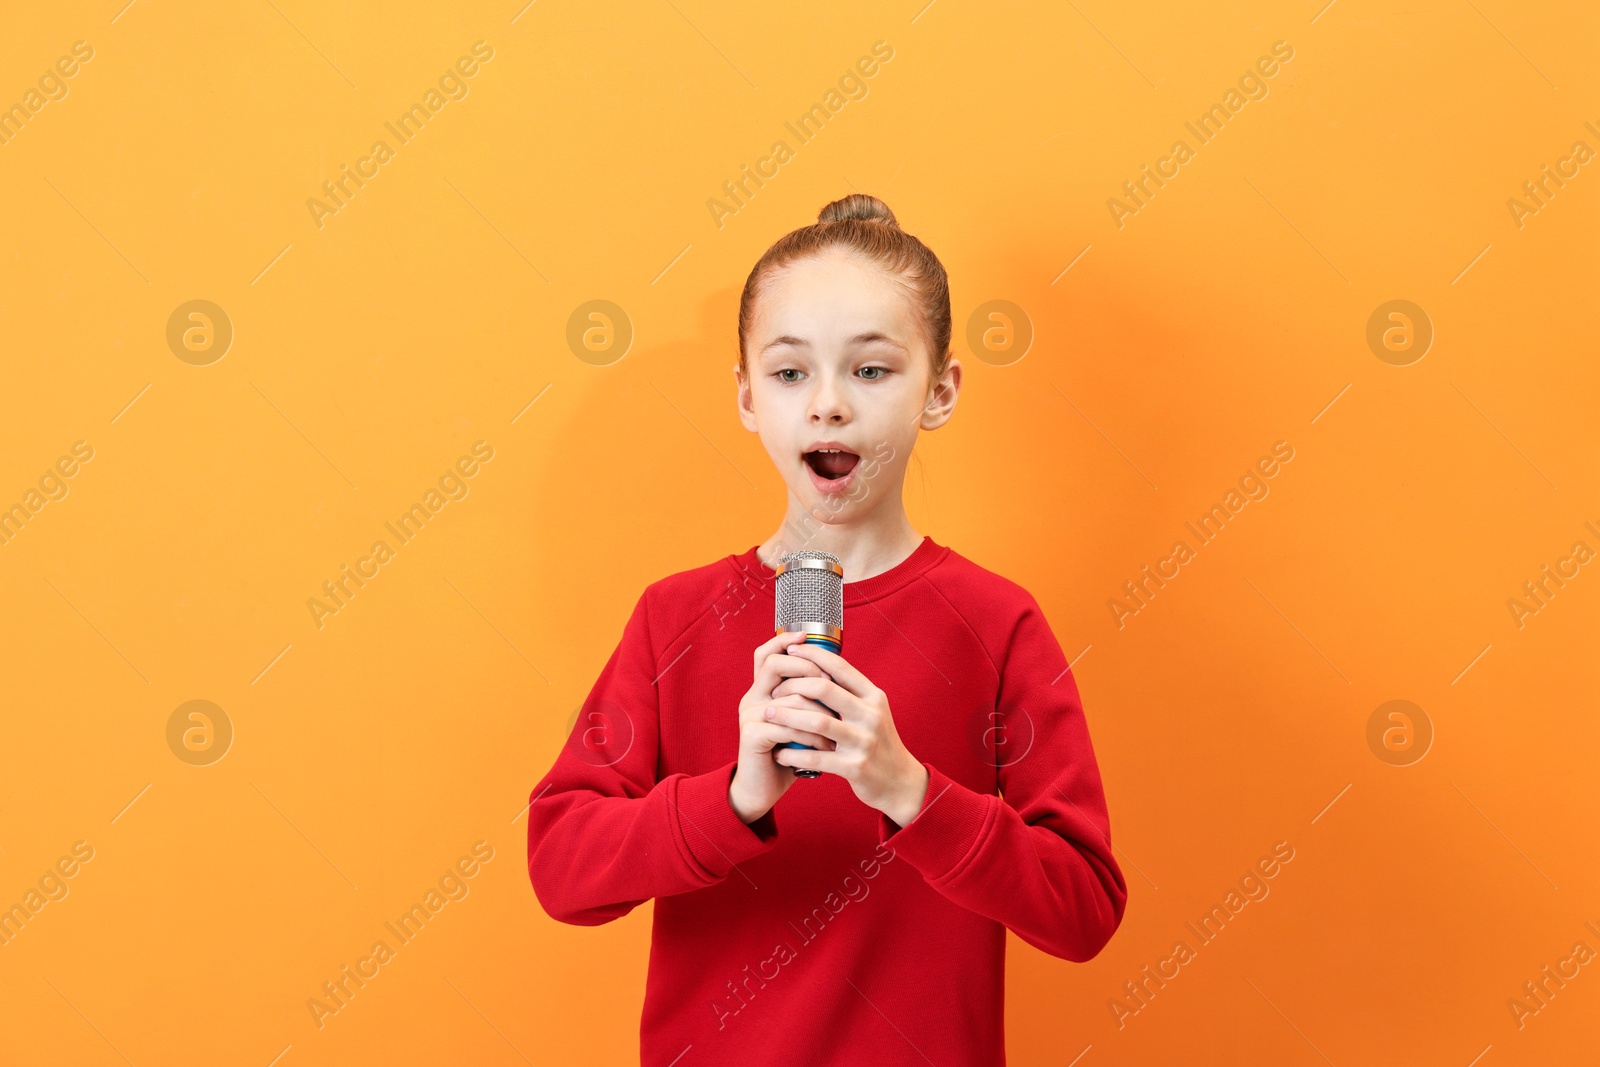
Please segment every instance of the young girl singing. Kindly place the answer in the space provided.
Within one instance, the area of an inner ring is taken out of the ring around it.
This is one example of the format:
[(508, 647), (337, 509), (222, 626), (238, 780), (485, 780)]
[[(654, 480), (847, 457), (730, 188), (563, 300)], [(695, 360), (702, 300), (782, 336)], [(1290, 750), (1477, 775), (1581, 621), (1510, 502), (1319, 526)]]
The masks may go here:
[[(538, 901), (555, 920), (585, 926), (608, 922), (655, 898), (640, 1047), (644, 1067), (776, 1064), (1003, 1065), (1005, 930), (1045, 952), (1075, 962), (1095, 957), (1121, 922), (1128, 891), (1110, 845), (1108, 811), (1078, 691), (1060, 646), (1030, 593), (914, 530), (903, 507), (902, 480), (918, 434), (949, 421), (962, 383), (961, 364), (952, 358), (949, 288), (942, 263), (874, 197), (856, 194), (825, 206), (817, 223), (786, 234), (753, 267), (741, 297), (736, 378), (739, 420), (758, 435), (789, 490), (783, 524), (760, 545), (647, 586), (553, 767), (533, 790), (529, 814), (529, 872)], [(790, 632), (774, 637), (774, 566), (802, 547), (833, 553), (844, 567), (844, 645), (837, 655)]]

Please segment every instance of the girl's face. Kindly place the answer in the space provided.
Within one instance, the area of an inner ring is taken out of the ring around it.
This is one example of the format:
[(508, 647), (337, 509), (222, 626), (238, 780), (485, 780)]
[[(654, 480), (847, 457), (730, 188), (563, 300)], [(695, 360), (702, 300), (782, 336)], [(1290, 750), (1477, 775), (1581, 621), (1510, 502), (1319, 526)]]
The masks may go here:
[(962, 367), (953, 358), (941, 382), (931, 383), (932, 360), (904, 284), (857, 254), (837, 248), (789, 264), (766, 278), (746, 340), (747, 375), (738, 379), (738, 405), (742, 425), (758, 435), (803, 511), (830, 525), (855, 521), (889, 499), (899, 504), (904, 472), (920, 428), (936, 429), (950, 418), (959, 389)]

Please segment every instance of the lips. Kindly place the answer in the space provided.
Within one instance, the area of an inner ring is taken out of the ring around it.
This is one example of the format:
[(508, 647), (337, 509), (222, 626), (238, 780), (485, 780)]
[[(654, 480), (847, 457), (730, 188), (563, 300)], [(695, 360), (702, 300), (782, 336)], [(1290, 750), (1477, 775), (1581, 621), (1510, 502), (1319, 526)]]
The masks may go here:
[(822, 442), (817, 446), (802, 453), (802, 458), (808, 469), (814, 486), (822, 493), (831, 494), (842, 492), (848, 485), (860, 461), (859, 455), (835, 442)]

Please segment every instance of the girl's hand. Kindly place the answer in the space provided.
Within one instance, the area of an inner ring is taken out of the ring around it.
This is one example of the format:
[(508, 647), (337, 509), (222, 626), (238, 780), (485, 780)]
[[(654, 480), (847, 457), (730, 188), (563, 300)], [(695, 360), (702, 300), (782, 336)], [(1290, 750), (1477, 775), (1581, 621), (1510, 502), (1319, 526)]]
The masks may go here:
[[(785, 654), (785, 649), (804, 640), (804, 633), (788, 632), (774, 636), (755, 650), (753, 685), (741, 699), (738, 710), (740, 729), (737, 764), (729, 789), (729, 804), (743, 822), (753, 823), (771, 809), (797, 778), (791, 769), (774, 762), (773, 749), (777, 744), (793, 741), (823, 749), (832, 747), (832, 742), (816, 734), (781, 724), (763, 715), (768, 706), (781, 701), (773, 696), (774, 687), (784, 680), (808, 675), (819, 681), (823, 671), (812, 661)], [(792, 696), (788, 703), (798, 703)]]
[(818, 671), (789, 676), (772, 690), (773, 697), (801, 696), (817, 700), (840, 714), (838, 720), (823, 710), (794, 708), (789, 700), (766, 712), (768, 722), (830, 738), (833, 751), (779, 750), (773, 758), (783, 766), (808, 768), (839, 775), (849, 782), (858, 799), (903, 827), (921, 810), (929, 780), (927, 769), (904, 747), (895, 728), (887, 696), (842, 657), (815, 644), (799, 644), (790, 648), (785, 658), (805, 660), (817, 667)]

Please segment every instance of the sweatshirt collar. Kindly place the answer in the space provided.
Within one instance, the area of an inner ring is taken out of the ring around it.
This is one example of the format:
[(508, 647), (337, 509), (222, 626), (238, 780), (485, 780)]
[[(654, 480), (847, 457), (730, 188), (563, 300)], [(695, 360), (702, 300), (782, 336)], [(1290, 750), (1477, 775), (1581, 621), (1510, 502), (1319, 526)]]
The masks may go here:
[[(856, 606), (885, 596), (910, 584), (942, 559), (950, 551), (948, 547), (937, 544), (930, 536), (924, 535), (923, 539), (907, 558), (887, 571), (861, 581), (846, 580), (843, 586), (843, 600), (846, 607)], [(741, 553), (727, 558), (742, 573), (755, 577), (761, 593), (768, 599), (773, 597), (775, 571), (758, 558), (758, 544)]]

